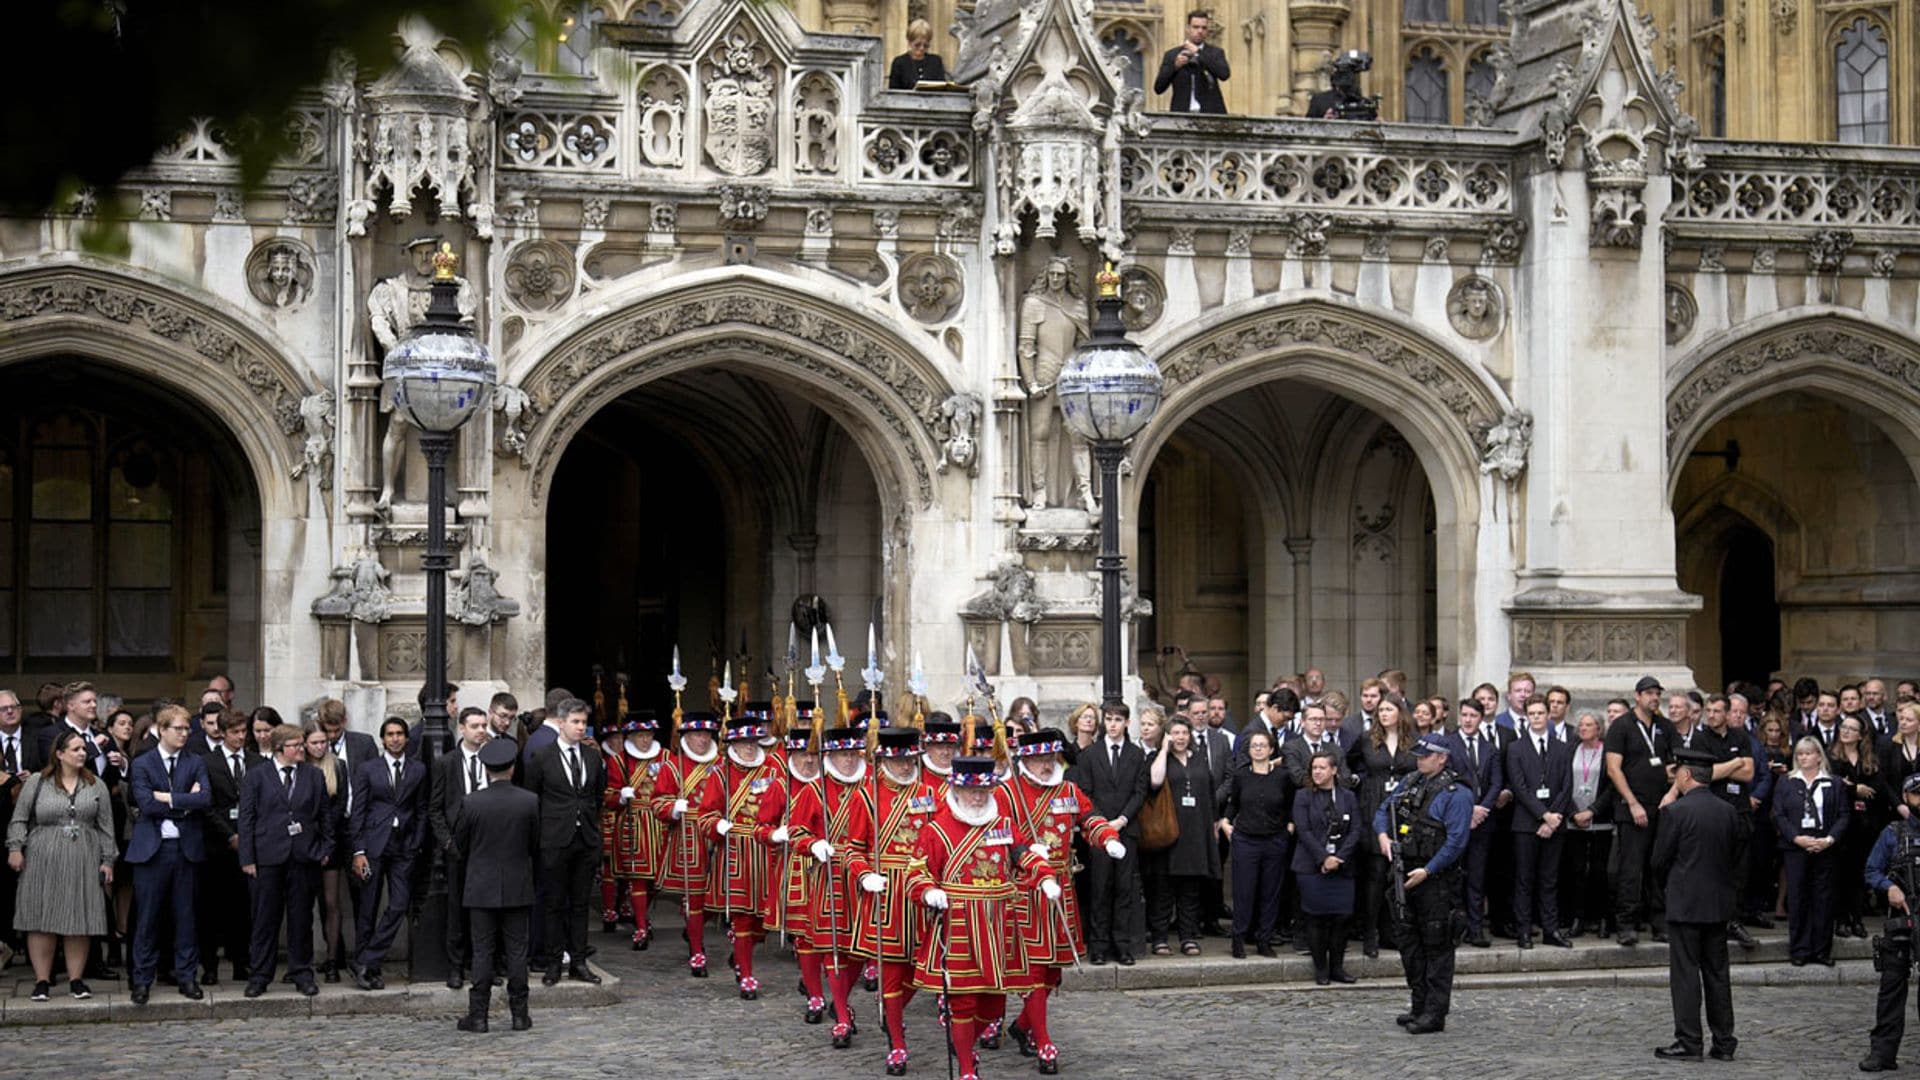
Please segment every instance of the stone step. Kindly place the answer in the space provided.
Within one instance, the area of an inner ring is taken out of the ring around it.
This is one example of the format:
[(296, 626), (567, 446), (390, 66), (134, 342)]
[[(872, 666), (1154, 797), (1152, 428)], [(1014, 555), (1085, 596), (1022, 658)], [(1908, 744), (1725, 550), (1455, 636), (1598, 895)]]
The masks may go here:
[[(1524, 951), (1505, 941), (1484, 950), (1463, 945), (1457, 952), (1456, 976), (1510, 980), (1490, 985), (1526, 985), (1540, 976), (1578, 974), (1586, 985), (1665, 985), (1669, 950), (1645, 936), (1637, 947), (1622, 947), (1609, 940), (1579, 939), (1571, 950), (1541, 945)], [(1224, 939), (1205, 939), (1201, 958), (1140, 956), (1135, 966), (1083, 964), (1063, 972), (1063, 990), (1127, 990), (1281, 984), (1312, 985), (1312, 966), (1307, 957), (1285, 949), (1277, 960), (1250, 955), (1244, 961), (1229, 957)], [(1777, 931), (1757, 935), (1758, 947), (1750, 951), (1729, 944), (1736, 982), (1743, 967), (1778, 974), (1777, 983), (1836, 982), (1835, 970), (1815, 965), (1795, 969), (1788, 964), (1786, 936)], [(1378, 960), (1365, 959), (1355, 942), (1346, 955), (1347, 970), (1365, 983), (1402, 980), (1402, 970), (1396, 952), (1384, 948)], [(1870, 960), (1872, 948), (1866, 939), (1836, 938), (1833, 950), (1836, 960)]]

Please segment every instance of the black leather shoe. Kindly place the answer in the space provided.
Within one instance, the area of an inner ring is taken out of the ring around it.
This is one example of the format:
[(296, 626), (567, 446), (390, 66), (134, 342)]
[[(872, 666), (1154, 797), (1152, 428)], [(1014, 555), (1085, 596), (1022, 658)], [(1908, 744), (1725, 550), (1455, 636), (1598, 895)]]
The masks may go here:
[(1414, 1014), (1410, 1012), (1403, 1012), (1396, 1016), (1394, 1022), (1399, 1026), (1404, 1027), (1416, 1020)]
[(1444, 1020), (1440, 1019), (1430, 1020), (1417, 1018), (1404, 1027), (1409, 1034), (1416, 1035), (1431, 1033), (1438, 1033), (1444, 1031), (1445, 1025)]
[(532, 1028), (530, 1016), (524, 1009), (512, 1013), (511, 1027), (512, 1031), (523, 1031)]
[(1743, 917), (1740, 921), (1745, 925), (1759, 929), (1773, 929), (1775, 925), (1774, 919), (1765, 914), (1756, 914)]
[(1256, 954), (1265, 958), (1272, 958), (1277, 959), (1278, 955), (1271, 943), (1261, 943), (1256, 946)]
[(1638, 936), (1633, 930), (1621, 930), (1616, 937), (1617, 944), (1623, 947), (1634, 947), (1638, 945)]
[(1583, 936), (1585, 932), (1585, 926), (1583, 920), (1575, 919), (1565, 931), (1565, 936), (1571, 939), (1577, 939)]
[(296, 990), (304, 996), (311, 997), (316, 996), (319, 992), (319, 988), (311, 978), (307, 978), (296, 982)]
[(243, 993), (243, 996), (250, 999), (262, 996), (268, 987), (265, 981), (249, 981)]
[(361, 990), (370, 992), (375, 989), (373, 978), (367, 969), (355, 967), (352, 972), (354, 985)]
[(1666, 1046), (1658, 1048), (1653, 1051), (1655, 1057), (1664, 1060), (1674, 1060), (1699, 1061), (1703, 1059), (1702, 1051), (1698, 1049), (1690, 1049), (1677, 1042)]
[(1667, 943), (1668, 937), (1664, 928), (1657, 928), (1652, 931), (1651, 938), (1656, 943)]
[(1333, 982), (1343, 984), (1352, 984), (1357, 981), (1356, 977), (1346, 971), (1342, 968), (1335, 968), (1329, 972), (1329, 977)]
[(1057, 1075), (1059, 1070), (1057, 1059), (1047, 1059), (1039, 1061), (1037, 1070), (1040, 1075)]
[(488, 1032), (488, 1021), (487, 1017), (470, 1014), (461, 1018), (456, 1025), (457, 1029), (463, 1032), (484, 1033)]
[(1037, 1053), (1037, 1045), (1029, 1032), (1016, 1023), (1008, 1028), (1008, 1032), (1013, 1039), (1022, 1057), (1035, 1057)]
[(204, 992), (198, 983), (190, 979), (177, 987), (180, 995), (190, 1000), (202, 1000), (205, 996)]
[(1564, 935), (1556, 932), (1542, 935), (1542, 942), (1550, 946), (1569, 949), (1573, 947), (1573, 942)]
[(1822, 966), (1830, 968), (1835, 967), (1836, 961), (1831, 955), (1828, 956), (1815, 958), (1813, 962)]
[(1883, 1060), (1870, 1054), (1858, 1063), (1858, 1070), (1864, 1072), (1870, 1072), (1891, 1071), (1897, 1069), (1897, 1063)]
[(1245, 959), (1247, 956), (1244, 941), (1237, 937), (1232, 940), (1230, 947), (1230, 955), (1236, 959)]
[(1121, 950), (1117, 957), (1117, 963), (1125, 967), (1130, 967), (1135, 965), (1136, 961), (1133, 955), (1128, 950)]
[(205, 985), (218, 985), (219, 979), (217, 967), (210, 967), (208, 968), (203, 968), (199, 981)]
[(454, 967), (450, 971), (446, 981), (446, 984), (449, 989), (458, 990), (464, 985), (464, 972), (458, 967)]
[(602, 978), (591, 970), (585, 963), (581, 962), (571, 965), (568, 971), (568, 975), (572, 980), (597, 985), (602, 982)]
[(1491, 945), (1491, 940), (1484, 931), (1469, 936), (1465, 939), (1465, 943), (1476, 948), (1489, 948)]
[(1095, 966), (1105, 966), (1109, 961), (1109, 957), (1107, 953), (1101, 952), (1096, 952), (1090, 958), (1090, 963)]
[(562, 973), (560, 966), (556, 964), (548, 967), (542, 977), (541, 981), (544, 986), (552, 986), (556, 985), (561, 981)]
[(1809, 962), (1804, 958), (1792, 958), (1790, 961), (1791, 966), (1796, 967), (1804, 967)]
[(135, 1005), (147, 1005), (150, 995), (150, 986), (142, 984), (131, 987), (130, 998)]
[(1728, 927), (1728, 936), (1742, 948), (1749, 950), (1755, 949), (1758, 943), (1747, 929), (1738, 922), (1731, 922)]
[(1531, 949), (1533, 945), (1531, 934), (1521, 934), (1516, 941), (1516, 946), (1520, 949), (1524, 950)]
[(1730, 1047), (1716, 1047), (1709, 1050), (1708, 1056), (1719, 1061), (1730, 1061), (1734, 1060), (1735, 1054), (1735, 1049)]

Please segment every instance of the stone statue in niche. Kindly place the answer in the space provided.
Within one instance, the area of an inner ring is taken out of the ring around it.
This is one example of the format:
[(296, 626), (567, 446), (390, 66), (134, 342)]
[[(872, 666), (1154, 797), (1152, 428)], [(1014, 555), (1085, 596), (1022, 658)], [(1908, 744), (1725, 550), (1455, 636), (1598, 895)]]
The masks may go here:
[(499, 595), (496, 586), (498, 572), (492, 569), (477, 552), (463, 571), (455, 571), (457, 582), (450, 604), (450, 613), (464, 625), (479, 626), (520, 614), (521, 602)]
[(355, 550), (352, 564), (335, 567), (331, 573), (332, 584), (329, 592), (313, 601), (312, 610), (315, 615), (348, 617), (357, 622), (378, 624), (387, 621), (391, 616), (392, 594), (388, 587), (391, 574), (379, 561), (378, 556), (371, 549), (362, 548)]
[[(369, 325), (384, 358), (413, 327), (423, 322), (430, 302), (433, 273), (432, 256), (442, 240), (437, 236), (423, 236), (407, 244), (409, 267), (404, 273), (377, 282), (367, 300)], [(405, 414), (393, 411), (390, 394), (383, 388), (380, 409), (390, 417), (381, 445), (380, 470), (380, 492), (375, 509), (383, 515), (391, 509), (400, 461), (405, 451)], [(455, 278), (458, 285), (457, 305), (463, 322), (472, 323), (477, 309), (477, 299), (471, 283), (464, 278)]]
[(1448, 298), (1447, 309), (1449, 320), (1456, 332), (1471, 340), (1484, 340), (1495, 335), (1501, 327), (1503, 314), (1501, 298), (1497, 286), (1486, 278), (1471, 274), (1455, 285)]
[[(1091, 469), (1090, 449), (1066, 431), (1054, 386), (1069, 356), (1091, 334), (1086, 300), (1076, 284), (1073, 262), (1065, 256), (1053, 256), (1028, 289), (1019, 309), (1017, 356), (1020, 376), (1028, 399), (1026, 414), (1027, 431), (1028, 505), (1039, 510), (1049, 506), (1049, 485), (1053, 480), (1058, 445), (1064, 444), (1075, 480), (1068, 499), (1077, 499), (1089, 514), (1095, 511), (1090, 481)], [(1066, 486), (1055, 487), (1056, 495)]]
[(329, 391), (323, 390), (300, 399), (299, 409), (304, 437), (302, 457), (291, 470), (291, 477), (296, 480), (306, 475), (312, 483), (324, 490), (331, 488), (334, 427), (334, 395)]
[(936, 435), (940, 440), (941, 454), (936, 470), (944, 473), (951, 467), (959, 467), (970, 477), (978, 474), (977, 424), (984, 407), (978, 395), (967, 393), (955, 393), (941, 403), (935, 425)]
[(1480, 470), (1483, 474), (1496, 475), (1503, 481), (1509, 483), (1516, 481), (1525, 469), (1530, 448), (1533, 419), (1527, 410), (1511, 410), (1486, 430)]

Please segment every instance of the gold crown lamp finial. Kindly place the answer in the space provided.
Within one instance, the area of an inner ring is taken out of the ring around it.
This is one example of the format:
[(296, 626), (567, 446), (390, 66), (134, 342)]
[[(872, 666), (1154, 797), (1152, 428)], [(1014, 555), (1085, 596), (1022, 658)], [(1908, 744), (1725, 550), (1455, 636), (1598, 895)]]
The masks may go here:
[(1107, 262), (1103, 270), (1098, 273), (1095, 278), (1098, 290), (1098, 297), (1103, 299), (1114, 298), (1119, 298), (1121, 278), (1115, 271), (1111, 262)]
[(434, 267), (434, 281), (454, 281), (459, 259), (453, 252), (451, 243), (443, 241), (431, 260)]

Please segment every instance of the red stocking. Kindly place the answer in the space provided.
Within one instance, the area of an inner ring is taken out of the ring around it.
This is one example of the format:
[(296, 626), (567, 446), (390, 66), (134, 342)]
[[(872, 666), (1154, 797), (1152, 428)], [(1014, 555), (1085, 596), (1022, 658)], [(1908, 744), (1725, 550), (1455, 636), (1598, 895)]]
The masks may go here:
[(741, 980), (742, 989), (758, 990), (758, 983), (753, 974), (753, 953), (758, 934), (758, 919), (750, 915), (734, 915), (732, 922), (734, 945), (734, 955)]
[(690, 963), (694, 966), (705, 966), (704, 941), (704, 905), (690, 898), (686, 906), (686, 929), (690, 953)]
[(636, 939), (640, 938), (649, 928), (648, 914), (649, 890), (647, 881), (643, 878), (634, 878), (629, 881), (629, 900), (634, 918)]
[(823, 958), (821, 954), (809, 951), (800, 951), (798, 958), (801, 980), (809, 1000), (809, 1008), (814, 1007), (813, 1002), (823, 1002), (825, 998), (822, 981)]
[(600, 889), (602, 904), (603, 922), (610, 923), (618, 920), (618, 904), (617, 881), (613, 875), (603, 869), (601, 876)]
[(977, 1057), (975, 1049), (975, 1038), (979, 1028), (975, 1010), (984, 1007), (983, 995), (956, 993), (949, 998), (949, 1004), (951, 1021), (950, 1036), (959, 1074), (964, 1077), (977, 1075)]
[(910, 963), (887, 961), (880, 964), (882, 1004), (890, 1045), (893, 1049), (905, 1051), (903, 1012), (915, 993), (911, 983), (913, 969)]
[(836, 1033), (852, 1026), (853, 1014), (849, 1001), (853, 985), (858, 978), (860, 969), (858, 961), (850, 957), (838, 957), (829, 973), (835, 1020)]
[(1057, 1056), (1048, 1031), (1047, 1022), (1050, 987), (1045, 985), (1029, 993), (1021, 1018), (1022, 1025), (1030, 1034), (1041, 1059), (1050, 1061)]

